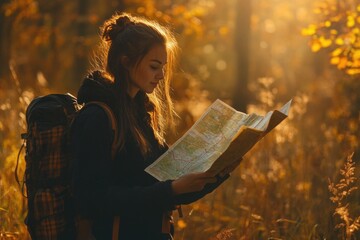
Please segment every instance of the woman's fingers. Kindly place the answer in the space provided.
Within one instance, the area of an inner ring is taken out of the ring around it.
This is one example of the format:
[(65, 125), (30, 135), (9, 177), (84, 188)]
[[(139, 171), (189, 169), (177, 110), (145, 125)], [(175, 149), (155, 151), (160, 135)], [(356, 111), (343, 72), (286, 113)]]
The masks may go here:
[(201, 178), (200, 181), (201, 181), (203, 185), (210, 183), (213, 183), (217, 181), (217, 178), (215, 177), (209, 177), (205, 178)]
[[(212, 173), (206, 172), (202, 172), (204, 173), (193, 173), (185, 175), (176, 180), (172, 182), (172, 185), (173, 191), (175, 195), (185, 193), (191, 192), (200, 191), (204, 188), (205, 185), (209, 183), (214, 183), (218, 180), (217, 179)], [(218, 174), (222, 177), (231, 172), (239, 165), (242, 159), (241, 157), (240, 159), (236, 160), (222, 171)]]
[(196, 185), (197, 185), (196, 188), (197, 188), (196, 191), (201, 191), (204, 187), (205, 185), (209, 183), (213, 183), (217, 181), (217, 178), (212, 175), (213, 174), (205, 173), (194, 173), (193, 175), (194, 179), (193, 179)]
[(185, 175), (176, 180), (172, 182), (172, 187), (175, 194), (178, 194), (190, 192), (201, 191), (207, 183), (213, 183), (217, 181), (216, 177), (212, 176), (214, 175), (209, 173), (204, 172), (206, 173), (193, 173)]

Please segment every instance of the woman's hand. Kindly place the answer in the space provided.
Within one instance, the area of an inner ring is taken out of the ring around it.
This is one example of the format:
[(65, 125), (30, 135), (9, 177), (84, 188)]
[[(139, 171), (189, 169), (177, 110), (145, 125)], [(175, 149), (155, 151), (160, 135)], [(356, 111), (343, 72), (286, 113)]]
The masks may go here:
[(201, 191), (207, 183), (215, 183), (217, 180), (217, 178), (211, 174), (204, 172), (206, 173), (191, 173), (183, 176), (172, 182), (172, 186), (173, 192), (176, 195), (192, 192)]
[(222, 177), (228, 174), (229, 174), (236, 169), (236, 168), (240, 163), (242, 160), (242, 158), (239, 159), (235, 161), (230, 165), (224, 169), (219, 173), (219, 176)]

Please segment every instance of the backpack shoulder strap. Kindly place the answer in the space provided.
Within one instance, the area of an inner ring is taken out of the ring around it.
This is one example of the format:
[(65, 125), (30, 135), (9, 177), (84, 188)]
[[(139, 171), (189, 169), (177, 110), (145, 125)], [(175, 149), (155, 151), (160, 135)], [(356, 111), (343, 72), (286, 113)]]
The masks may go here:
[(85, 106), (94, 105), (100, 106), (105, 112), (107, 114), (110, 124), (111, 127), (114, 132), (114, 137), (111, 149), (112, 153), (111, 154), (113, 160), (119, 147), (119, 131), (118, 124), (117, 122), (114, 114), (110, 107), (106, 104), (102, 102), (96, 101), (92, 101), (88, 103), (87, 102)]
[[(117, 122), (114, 114), (110, 107), (106, 104), (102, 102), (96, 101), (92, 101), (88, 103), (87, 102), (85, 106), (94, 105), (100, 106), (105, 112), (108, 116), (109, 121), (113, 131), (114, 131), (114, 138), (111, 149), (112, 151), (112, 158), (114, 161), (116, 153), (119, 147), (119, 131), (118, 124)], [(118, 240), (119, 230), (120, 217), (119, 216), (115, 216), (113, 220), (113, 226), (112, 239), (114, 240)], [(88, 227), (92, 225), (85, 225), (90, 223), (89, 222), (85, 220), (86, 221), (83, 220), (81, 224), (79, 221), (79, 226), (86, 227), (84, 231), (87, 233), (90, 231)]]

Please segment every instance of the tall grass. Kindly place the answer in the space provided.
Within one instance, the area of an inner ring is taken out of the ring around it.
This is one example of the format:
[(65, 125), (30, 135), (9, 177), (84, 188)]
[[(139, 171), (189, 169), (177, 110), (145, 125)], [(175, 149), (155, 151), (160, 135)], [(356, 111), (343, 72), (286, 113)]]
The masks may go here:
[(330, 199), (336, 206), (334, 213), (334, 216), (336, 216), (341, 220), (335, 227), (342, 230), (341, 237), (342, 239), (351, 240), (354, 235), (360, 230), (360, 214), (356, 217), (351, 217), (351, 208), (349, 199), (353, 193), (355, 191), (359, 189), (356, 185), (357, 178), (355, 176), (355, 164), (352, 159), (353, 155), (352, 153), (347, 159), (343, 167), (340, 171), (341, 179), (336, 183), (334, 183), (329, 180), (329, 190), (332, 195)]
[[(235, 170), (230, 179), (217, 189), (215, 193), (189, 206), (184, 207), (185, 216), (178, 229), (179, 239), (212, 239), (223, 231), (231, 229), (232, 239), (347, 239), (338, 233), (336, 219), (328, 188), (328, 183), (327, 179), (336, 177), (343, 162), (343, 157), (347, 155), (353, 140), (353, 135), (347, 135), (332, 129), (337, 129), (337, 119), (329, 121), (325, 118), (327, 109), (336, 110), (325, 106), (330, 103), (328, 99), (318, 99), (318, 93), (315, 88), (314, 92), (300, 93), (295, 97), (290, 116), (280, 126), (259, 142), (251, 152), (246, 155), (239, 168)], [(253, 94), (259, 96), (258, 103), (249, 106), (249, 112), (265, 113), (267, 111), (281, 106), (281, 100), (275, 99), (273, 79), (260, 79), (254, 88), (257, 92)], [(356, 206), (354, 214), (360, 214), (358, 200), (360, 196), (359, 191), (353, 191), (353, 198), (347, 198), (345, 203)], [(360, 239), (359, 232), (353, 233), (353, 239)]]
[[(324, 112), (329, 101), (316, 98), (316, 91), (305, 94), (301, 93), (295, 96), (290, 117), (260, 142), (245, 158), (229, 179), (212, 194), (193, 204), (183, 207), (185, 217), (182, 219), (176, 218), (176, 239), (194, 239), (198, 240), (207, 239), (344, 239), (360, 239), (359, 232), (359, 192), (357, 188), (359, 184), (358, 169), (355, 164), (357, 159), (355, 153), (353, 162), (349, 162), (350, 157), (345, 164), (341, 159), (348, 154), (350, 143), (356, 144), (351, 136), (342, 133), (337, 126), (337, 118), (328, 122), (324, 120), (327, 113)], [(13, 89), (0, 90), (1, 103), (0, 108), (0, 138), (1, 144), (0, 155), (0, 239), (29, 239), (23, 222), (26, 214), (26, 199), (22, 196), (21, 191), (14, 179), (14, 172), (17, 154), (21, 144), (20, 133), (25, 131), (24, 118), (24, 110), (35, 94), (31, 91), (20, 90), (15, 84)], [(263, 113), (279, 106), (288, 99), (275, 99), (273, 79), (260, 79), (255, 87), (261, 92), (255, 104), (249, 106), (249, 112)], [(344, 166), (340, 173), (339, 183), (329, 183), (328, 179), (336, 179), (342, 164)], [(18, 172), (24, 173), (24, 161), (22, 155)]]
[[(14, 173), (18, 155), (22, 142), (20, 136), (21, 133), (25, 132), (25, 109), (33, 98), (35, 94), (30, 90), (22, 90), (16, 74), (12, 71), (13, 86), (7, 89), (0, 88), (0, 141), (2, 144), (0, 150), (0, 235), (0, 239), (29, 239), (24, 222), (27, 205), (21, 189), (15, 180)], [(23, 174), (25, 166), (23, 155), (20, 154), (19, 172)]]

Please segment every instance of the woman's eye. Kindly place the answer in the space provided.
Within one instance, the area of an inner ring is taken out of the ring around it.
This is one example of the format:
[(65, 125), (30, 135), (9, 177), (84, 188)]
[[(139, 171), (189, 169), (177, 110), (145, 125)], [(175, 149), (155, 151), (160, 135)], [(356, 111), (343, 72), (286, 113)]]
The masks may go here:
[(150, 65), (151, 69), (156, 70), (160, 67), (156, 66), (151, 66)]

